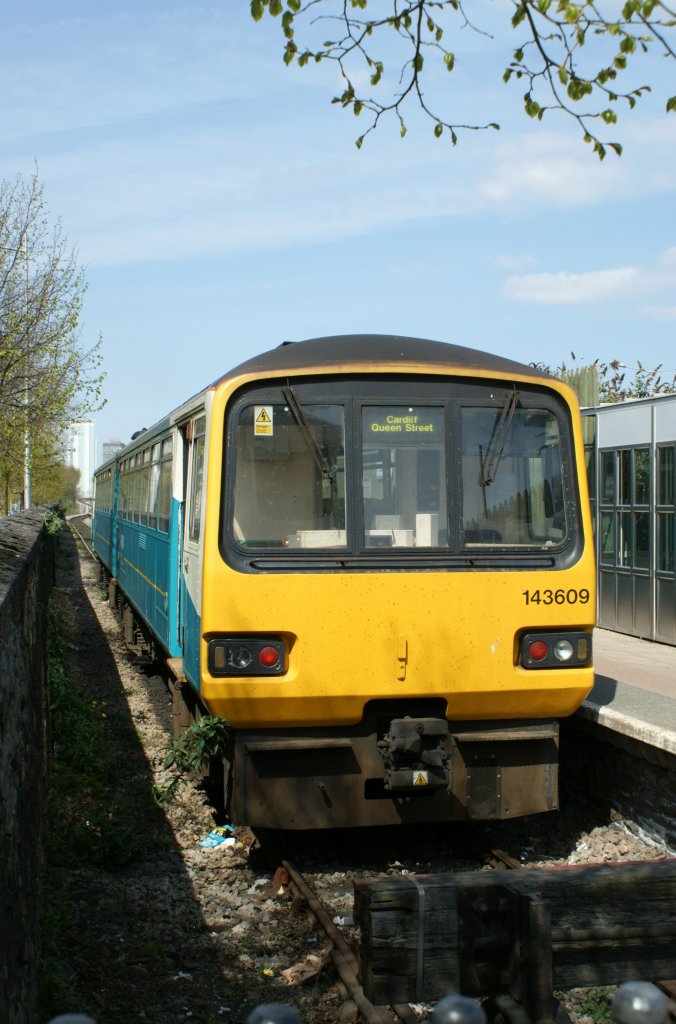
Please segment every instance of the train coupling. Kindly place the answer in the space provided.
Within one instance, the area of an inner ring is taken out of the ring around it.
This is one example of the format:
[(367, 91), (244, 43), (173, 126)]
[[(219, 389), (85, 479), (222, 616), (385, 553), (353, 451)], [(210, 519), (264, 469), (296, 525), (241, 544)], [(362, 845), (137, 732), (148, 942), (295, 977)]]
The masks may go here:
[(431, 787), (449, 787), (449, 753), (448, 749), (449, 727), (446, 719), (406, 717), (390, 721), (389, 732), (377, 744), (385, 766), (385, 788), (390, 791), (423, 789), (427, 790)]

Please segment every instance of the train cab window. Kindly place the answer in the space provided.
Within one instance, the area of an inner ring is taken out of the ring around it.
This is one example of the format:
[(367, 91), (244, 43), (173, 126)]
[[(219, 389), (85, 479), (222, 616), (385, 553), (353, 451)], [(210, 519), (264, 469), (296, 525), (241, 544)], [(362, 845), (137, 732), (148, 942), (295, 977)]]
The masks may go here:
[(235, 469), (233, 531), (237, 544), (251, 548), (344, 548), (346, 544), (345, 511), (345, 411), (341, 405), (301, 404), (291, 389), (285, 389), (284, 401), (245, 405), (240, 411), (236, 429), (236, 465)]
[(362, 486), (365, 547), (434, 548), (445, 545), (447, 536), (444, 407), (406, 406), (367, 406), (362, 409)]
[(566, 528), (563, 473), (558, 421), (552, 412), (543, 409), (517, 408), (506, 418), (502, 409), (462, 407), (461, 414), (462, 451), (463, 525), (465, 545), (558, 546), (564, 541)]

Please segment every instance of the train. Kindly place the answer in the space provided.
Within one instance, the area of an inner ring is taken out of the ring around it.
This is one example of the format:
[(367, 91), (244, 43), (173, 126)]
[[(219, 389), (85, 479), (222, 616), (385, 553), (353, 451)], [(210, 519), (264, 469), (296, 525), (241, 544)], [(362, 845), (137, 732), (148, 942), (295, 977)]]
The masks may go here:
[(239, 364), (134, 439), (96, 470), (92, 544), (129, 639), (141, 636), (166, 663), (174, 697), (176, 734), (204, 714), (225, 719), (228, 739), (221, 764), (227, 813), (231, 821), (271, 829), (321, 829), (513, 818), (558, 808), (559, 721), (575, 712), (593, 685), (592, 634), (596, 609), (594, 549), (578, 403), (567, 384), (531, 366), (463, 346), (417, 338), (365, 334), (286, 342)]

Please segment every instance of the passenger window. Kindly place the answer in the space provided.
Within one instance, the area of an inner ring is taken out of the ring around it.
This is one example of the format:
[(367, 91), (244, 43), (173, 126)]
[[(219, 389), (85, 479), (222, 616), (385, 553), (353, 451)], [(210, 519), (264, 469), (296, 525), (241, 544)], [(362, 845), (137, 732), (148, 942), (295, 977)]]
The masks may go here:
[(191, 452), (191, 477), (189, 505), (189, 527), (188, 536), (190, 541), (198, 543), (200, 538), (202, 511), (205, 445), (205, 430), (206, 420), (204, 416), (194, 422)]

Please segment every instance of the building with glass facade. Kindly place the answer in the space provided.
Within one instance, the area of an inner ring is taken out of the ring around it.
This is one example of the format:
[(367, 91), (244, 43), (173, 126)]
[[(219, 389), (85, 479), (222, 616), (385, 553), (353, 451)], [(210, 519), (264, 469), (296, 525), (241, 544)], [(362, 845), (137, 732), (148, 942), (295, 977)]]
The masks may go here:
[(675, 525), (676, 477), (676, 395), (665, 395), (583, 409), (590, 493), (595, 526), (598, 575), (598, 625), (603, 628), (676, 645), (676, 531)]
[(82, 499), (91, 499), (93, 495), (93, 476), (96, 465), (96, 452), (95, 425), (93, 421), (87, 420), (73, 422), (70, 428), (66, 450), (66, 464), (79, 470), (78, 497)]

